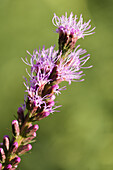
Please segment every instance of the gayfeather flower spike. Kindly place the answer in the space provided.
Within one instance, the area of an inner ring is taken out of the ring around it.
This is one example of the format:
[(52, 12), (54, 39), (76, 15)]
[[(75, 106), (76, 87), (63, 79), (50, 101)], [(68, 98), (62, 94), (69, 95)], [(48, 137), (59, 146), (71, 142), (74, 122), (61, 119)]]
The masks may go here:
[[(24, 86), (25, 84), (26, 90), (25, 89), (26, 94), (25, 101), (21, 108), (20, 106), (17, 111), (17, 119), (12, 121), (12, 140), (6, 134), (3, 138), (3, 143), (0, 143), (0, 170), (15, 170), (18, 166), (21, 160), (20, 156), (32, 149), (31, 143), (35, 141), (36, 136), (36, 132), (39, 128), (38, 124), (34, 124), (34, 122), (38, 121), (48, 116), (52, 113), (56, 111), (60, 106), (56, 106), (55, 101), (55, 96), (61, 92), (61, 90), (65, 90), (65, 87), (60, 88), (58, 84), (64, 81), (68, 81), (70, 85), (72, 81), (78, 82), (76, 81), (81, 81), (85, 80), (82, 77), (84, 76), (83, 69), (92, 67), (83, 67), (89, 58), (90, 54), (86, 54), (86, 50), (84, 50), (78, 46), (75, 49), (75, 40), (82, 38), (86, 35), (93, 34), (92, 30), (88, 31), (90, 27), (88, 23), (84, 23), (81, 15), (80, 20), (77, 24), (76, 19), (76, 15), (74, 19), (72, 12), (70, 16), (71, 17), (67, 18), (67, 14), (59, 19), (55, 14), (53, 18), (53, 23), (58, 27), (57, 31), (60, 35), (59, 40), (59, 50), (55, 50), (54, 45), (47, 49), (43, 48), (38, 50), (34, 50), (32, 55), (28, 52), (27, 52), (31, 59), (26, 58), (22, 59), (24, 63), (28, 65), (31, 69), (30, 73), (26, 70), (29, 76), (29, 80), (25, 79)], [(25, 115), (25, 110), (28, 112)], [(74, 40), (74, 46), (72, 44)], [(71, 38), (69, 41), (69, 36)]]

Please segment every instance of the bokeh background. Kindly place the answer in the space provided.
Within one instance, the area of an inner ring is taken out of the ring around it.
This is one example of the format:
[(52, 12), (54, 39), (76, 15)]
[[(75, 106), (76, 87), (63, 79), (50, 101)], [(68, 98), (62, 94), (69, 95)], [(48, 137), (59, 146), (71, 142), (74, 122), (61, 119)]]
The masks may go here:
[(62, 91), (61, 95), (57, 97), (58, 104), (62, 106), (59, 113), (55, 113), (39, 122), (40, 128), (37, 135), (37, 142), (33, 144), (33, 148), (30, 154), (27, 154), (22, 157), (22, 161), (19, 167), (20, 170), (113, 170), (113, 89), (113, 32), (113, 0), (56, 0), (58, 1), (50, 0), (0, 0), (0, 141), (2, 141), (3, 136), (8, 133), (11, 137), (11, 122), (16, 114), (17, 108), (23, 103), (24, 97), (24, 92), (25, 88), (23, 84), (23, 75), (27, 76), (25, 71), (26, 65), (20, 60), (26, 56), (26, 50), (31, 52), (36, 48), (43, 47), (44, 44), (47, 49), (52, 45), (56, 44), (56, 50), (57, 48), (58, 35), (54, 33), (55, 28), (51, 22), (54, 11), (59, 17), (67, 11), (69, 16), (71, 11), (79, 16), (82, 12), (85, 21), (87, 21), (91, 18), (93, 27), (96, 26), (96, 34), (89, 36), (77, 41), (77, 45), (80, 44), (82, 48), (85, 48), (91, 54), (91, 58), (87, 65), (93, 64), (93, 69), (84, 70), (86, 75), (84, 82), (77, 83), (73, 83), (70, 85), (67, 83), (62, 84), (62, 86), (67, 85), (67, 91)]

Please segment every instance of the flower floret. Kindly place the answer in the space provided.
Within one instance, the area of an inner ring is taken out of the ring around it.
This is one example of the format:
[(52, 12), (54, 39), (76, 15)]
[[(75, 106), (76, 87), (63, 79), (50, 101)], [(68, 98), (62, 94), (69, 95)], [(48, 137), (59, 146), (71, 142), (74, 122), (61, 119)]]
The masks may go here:
[(84, 72), (80, 69), (85, 68), (89, 68), (93, 66), (85, 67), (82, 66), (87, 62), (87, 61), (89, 58), (89, 54), (84, 56), (80, 58), (80, 55), (82, 55), (86, 53), (86, 50), (82, 50), (81, 48), (77, 50), (77, 49), (79, 46), (75, 49), (75, 50), (68, 55), (65, 59), (61, 58), (60, 61), (59, 65), (58, 66), (58, 77), (59, 81), (68, 81), (70, 85), (71, 81), (83, 81), (84, 79), (81, 80), (80, 78), (85, 74), (81, 74)]
[(89, 35), (95, 33), (92, 31), (96, 28), (95, 27), (91, 29), (90, 30), (91, 26), (90, 24), (91, 20), (87, 21), (89, 22), (84, 22), (83, 24), (83, 18), (81, 13), (80, 18), (78, 22), (77, 21), (78, 17), (77, 19), (77, 15), (76, 14), (73, 18), (73, 14), (72, 11), (69, 17), (67, 17), (67, 11), (64, 16), (63, 14), (60, 18), (55, 14), (54, 15), (54, 16), (52, 20), (53, 24), (57, 27), (56, 32), (60, 34), (63, 32), (63, 33), (68, 35), (72, 35), (78, 39), (80, 38), (84, 38), (84, 36)]

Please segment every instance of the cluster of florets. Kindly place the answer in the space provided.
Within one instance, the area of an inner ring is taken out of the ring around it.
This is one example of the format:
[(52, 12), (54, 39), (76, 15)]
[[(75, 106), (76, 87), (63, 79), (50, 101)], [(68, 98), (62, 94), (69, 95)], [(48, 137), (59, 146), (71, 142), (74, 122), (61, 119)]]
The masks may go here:
[[(80, 56), (86, 53), (86, 50), (79, 49), (79, 45), (75, 50), (65, 57), (63, 57), (61, 52), (58, 56), (58, 51), (54, 51), (54, 47), (50, 47), (49, 49), (45, 50), (44, 46), (41, 52), (41, 50), (37, 51), (36, 49), (33, 54), (30, 54), (31, 58), (29, 63), (27, 59), (24, 62), (31, 67), (31, 74), (28, 73), (30, 78), (30, 82), (29, 84), (26, 78), (26, 83), (24, 83), (26, 87), (26, 91), (28, 94), (27, 102), (27, 106), (28, 110), (32, 110), (33, 112), (31, 115), (31, 119), (34, 120), (39, 120), (44, 117), (48, 116), (49, 114), (54, 112), (55, 108), (59, 107), (57, 106), (54, 107), (55, 101), (54, 103), (55, 95), (56, 94), (58, 94), (62, 88), (60, 89), (58, 84), (63, 81), (68, 81), (70, 85), (71, 81), (81, 81), (85, 80), (80, 78), (84, 75), (82, 70), (83, 66), (89, 58), (89, 54), (81, 57)], [(90, 67), (86, 67), (84, 68), (89, 68)]]
[(74, 49), (76, 41), (81, 38), (85, 38), (83, 37), (89, 35), (94, 34), (93, 30), (95, 29), (95, 27), (91, 29), (90, 30), (91, 26), (90, 24), (91, 20), (88, 21), (83, 23), (83, 18), (81, 14), (80, 17), (80, 18), (78, 22), (77, 21), (78, 19), (76, 14), (73, 18), (73, 14), (72, 11), (69, 17), (67, 17), (67, 13), (65, 13), (65, 16), (63, 15), (59, 18), (55, 13), (52, 21), (53, 23), (56, 27), (57, 27), (56, 32), (59, 33), (59, 51), (64, 50), (64, 48), (69, 48)]
[[(65, 89), (65, 87), (60, 88), (58, 84), (64, 81), (68, 81), (70, 85), (72, 81), (83, 81), (83, 68), (90, 68), (91, 66), (87, 67), (83, 67), (89, 58), (89, 54), (86, 54), (86, 50), (79, 48), (80, 46), (75, 47), (75, 43), (79, 38), (83, 38), (87, 35), (93, 34), (95, 32), (91, 32), (96, 28), (91, 29), (90, 20), (86, 23), (82, 23), (84, 22), (81, 14), (80, 19), (77, 23), (77, 16), (73, 17), (72, 12), (68, 19), (67, 14), (59, 18), (55, 13), (53, 19), (53, 24), (57, 27), (56, 32), (59, 33), (59, 48), (56, 52), (54, 45), (47, 49), (43, 48), (42, 50), (34, 50), (32, 55), (28, 52), (31, 57), (29, 61), (28, 58), (22, 59), (30, 68), (30, 73), (26, 70), (29, 76), (29, 80), (25, 79), (24, 85), (26, 86), (26, 90), (27, 96), (26, 94), (25, 102), (23, 106), (18, 108), (17, 115), (18, 115), (17, 119), (12, 121), (12, 130), (13, 138), (10, 140), (9, 136), (3, 136), (3, 143), (0, 144), (0, 170), (15, 170), (21, 160), (20, 157), (23, 154), (31, 150), (33, 146), (29, 143), (33, 142), (36, 136), (36, 132), (39, 128), (37, 124), (33, 125), (33, 121), (38, 121), (46, 117), (55, 111), (59, 106), (55, 106), (55, 96), (62, 92), (60, 91)], [(25, 110), (28, 112), (25, 115)]]

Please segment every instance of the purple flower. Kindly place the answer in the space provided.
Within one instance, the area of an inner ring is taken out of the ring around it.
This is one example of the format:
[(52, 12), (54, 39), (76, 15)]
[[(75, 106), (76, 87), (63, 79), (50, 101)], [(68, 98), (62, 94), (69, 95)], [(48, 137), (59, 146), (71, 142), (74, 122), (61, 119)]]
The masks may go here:
[(75, 39), (76, 38), (77, 39), (84, 38), (84, 36), (89, 35), (95, 33), (92, 31), (96, 28), (94, 27), (93, 29), (89, 29), (91, 28), (90, 21), (92, 20), (87, 21), (89, 22), (84, 22), (83, 24), (83, 18), (81, 13), (80, 18), (78, 22), (77, 21), (78, 17), (77, 19), (77, 15), (76, 14), (73, 18), (73, 14), (72, 11), (69, 17), (67, 17), (67, 13), (66, 11), (65, 16), (63, 15), (59, 18), (55, 13), (54, 16), (52, 20), (53, 24), (57, 27), (56, 32), (60, 34), (60, 33), (64, 32), (62, 33), (69, 35), (73, 35)]
[(85, 74), (81, 74), (84, 72), (80, 69), (85, 68), (89, 68), (93, 66), (85, 67), (82, 66), (87, 62), (87, 61), (90, 57), (89, 58), (89, 54), (84, 56), (80, 58), (80, 55), (82, 55), (86, 53), (86, 50), (78, 49), (79, 46), (76, 46), (78, 47), (65, 58), (61, 58), (60, 56), (59, 62), (60, 60), (58, 67), (58, 78), (56, 78), (60, 81), (68, 81), (70, 85), (71, 83), (71, 81), (82, 81), (85, 79), (79, 79)]
[(57, 55), (57, 51), (54, 50), (54, 46), (52, 46), (48, 49), (46, 51), (44, 46), (42, 50), (39, 49), (39, 51), (35, 50), (33, 51), (33, 55), (31, 54), (27, 51), (27, 52), (31, 57), (30, 61), (29, 63), (26, 56), (26, 61), (22, 60), (28, 65), (31, 66), (31, 74), (28, 76), (32, 76), (31, 86), (32, 85), (37, 84), (41, 90), (41, 88), (43, 88), (43, 86), (51, 80), (47, 79), (49, 78), (52, 71), (54, 67), (54, 64), (56, 60)]
[(68, 50), (73, 50), (75, 48), (75, 44), (78, 39), (83, 38), (84, 38), (84, 36), (93, 34), (94, 32), (92, 31), (96, 28), (94, 27), (93, 29), (89, 29), (91, 28), (90, 22), (91, 20), (88, 21), (83, 23), (83, 19), (81, 14), (78, 23), (77, 20), (78, 19), (76, 15), (73, 18), (73, 14), (72, 11), (69, 17), (67, 17), (67, 13), (66, 12), (64, 17), (64, 15), (59, 18), (55, 13), (54, 16), (52, 20), (53, 24), (57, 27), (56, 32), (59, 33), (59, 41), (58, 39), (59, 47), (59, 54), (61, 51), (65, 54)]

